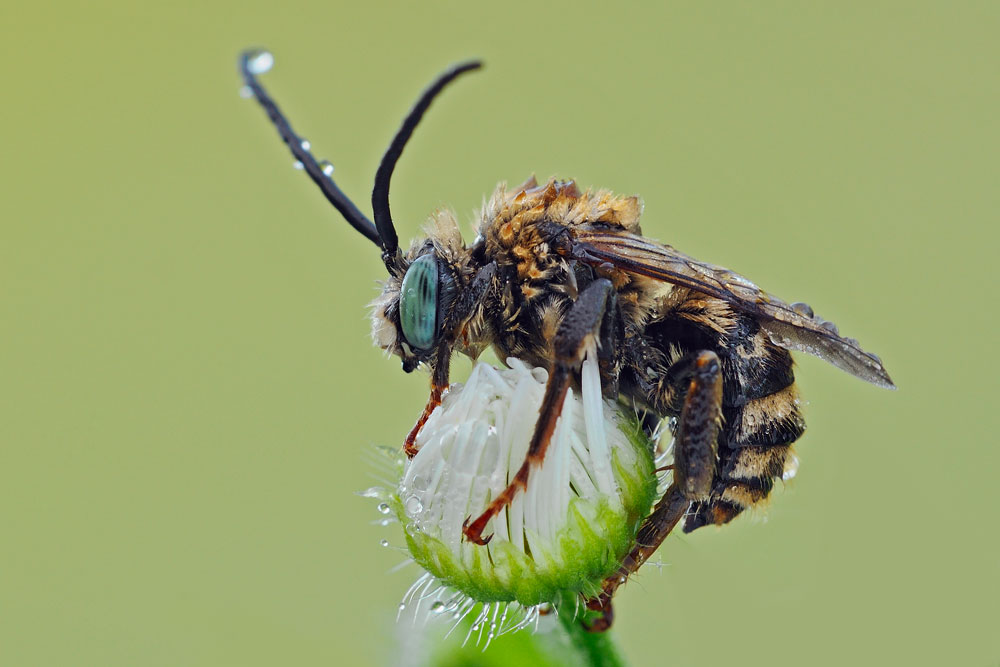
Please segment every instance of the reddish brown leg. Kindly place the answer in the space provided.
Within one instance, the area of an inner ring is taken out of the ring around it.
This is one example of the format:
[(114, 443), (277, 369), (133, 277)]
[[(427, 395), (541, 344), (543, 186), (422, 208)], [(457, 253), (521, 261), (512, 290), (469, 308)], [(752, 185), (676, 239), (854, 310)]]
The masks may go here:
[(563, 402), (569, 388), (571, 377), (568, 367), (556, 366), (549, 378), (538, 421), (525, 459), (512, 481), (491, 503), (486, 510), (471, 524), (468, 517), (463, 525), (463, 532), (467, 540), (483, 546), (492, 539), (492, 534), (484, 539), (481, 534), (489, 521), (511, 503), (518, 492), (526, 489), (531, 466), (541, 464), (563, 406)]
[(432, 371), (430, 396), (424, 409), (413, 428), (409, 433), (404, 441), (403, 450), (406, 456), (411, 459), (417, 454), (416, 439), (420, 431), (435, 408), (440, 405), (444, 393), (449, 387), (450, 350), (443, 346), (438, 351), (436, 363)]
[(415, 444), (416, 438), (420, 431), (435, 408), (440, 405), (443, 392), (448, 386), (442, 387), (432, 384), (430, 397), (421, 415), (412, 429), (407, 436), (404, 442), (403, 450), (407, 458), (412, 459), (419, 451)]
[(585, 628), (592, 632), (603, 632), (610, 628), (613, 620), (612, 599), (618, 587), (643, 564), (647, 561), (686, 513), (691, 501), (682, 494), (676, 485), (671, 485), (657, 504), (652, 513), (644, 522), (637, 535), (636, 544), (626, 557), (617, 572), (603, 582), (602, 591), (599, 595), (587, 601), (588, 609), (601, 612), (601, 616), (590, 622)]
[(575, 370), (581, 366), (588, 341), (600, 335), (602, 356), (613, 357), (617, 344), (614, 335), (613, 322), (608, 321), (614, 317), (616, 305), (616, 295), (610, 281), (601, 278), (586, 288), (564, 317), (553, 342), (554, 359), (539, 414), (525, 460), (507, 487), (494, 499), (483, 513), (470, 523), (470, 516), (462, 526), (465, 539), (480, 545), (487, 544), (493, 535), (483, 538), (482, 534), (488, 522), (512, 502), (517, 493), (526, 489), (531, 467), (541, 465), (553, 433)]
[(721, 427), (722, 389), (721, 367), (716, 353), (705, 351), (680, 360), (672, 369), (686, 392), (675, 437), (673, 470), (674, 481), (639, 529), (635, 545), (615, 574), (604, 581), (601, 594), (587, 601), (587, 608), (602, 613), (586, 627), (589, 631), (599, 632), (607, 630), (613, 621), (612, 598), (618, 587), (628, 579), (657, 549), (687, 512), (692, 502), (706, 499), (710, 494), (716, 468), (718, 435)]

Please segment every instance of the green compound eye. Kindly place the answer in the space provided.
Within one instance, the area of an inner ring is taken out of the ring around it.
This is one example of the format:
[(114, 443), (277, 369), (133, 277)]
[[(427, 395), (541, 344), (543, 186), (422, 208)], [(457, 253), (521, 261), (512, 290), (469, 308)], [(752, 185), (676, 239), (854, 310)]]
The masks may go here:
[(419, 258), (410, 265), (403, 279), (400, 296), (400, 321), (404, 336), (411, 346), (423, 350), (430, 348), (435, 341), (437, 330), (437, 294), (438, 280), (436, 260), (433, 254), (427, 254)]

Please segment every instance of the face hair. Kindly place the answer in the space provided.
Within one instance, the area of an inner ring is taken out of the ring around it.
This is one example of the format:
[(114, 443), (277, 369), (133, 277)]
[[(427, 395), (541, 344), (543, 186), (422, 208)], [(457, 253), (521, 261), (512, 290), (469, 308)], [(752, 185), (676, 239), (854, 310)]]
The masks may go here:
[(449, 83), (462, 74), (482, 67), (481, 61), (470, 61), (456, 65), (443, 73), (425, 90), (409, 112), (385, 153), (376, 174), (372, 195), (372, 204), (375, 221), (374, 225), (339, 188), (331, 177), (325, 173), (310, 151), (304, 147), (302, 138), (295, 133), (287, 119), (260, 83), (250, 63), (260, 50), (246, 50), (239, 57), (239, 69), (245, 83), (264, 110), (295, 158), (300, 162), (308, 175), (320, 188), (326, 198), (338, 210), (351, 226), (382, 248), (384, 260), (388, 267), (398, 252), (398, 237), (391, 218), (388, 198), (390, 182), (395, 166), (415, 128), (434, 99)]

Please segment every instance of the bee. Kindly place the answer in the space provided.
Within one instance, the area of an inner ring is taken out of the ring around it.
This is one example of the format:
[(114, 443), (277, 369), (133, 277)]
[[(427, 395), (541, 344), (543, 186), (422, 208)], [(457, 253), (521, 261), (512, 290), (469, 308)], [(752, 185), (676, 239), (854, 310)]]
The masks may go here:
[(372, 336), (378, 347), (400, 357), (406, 373), (423, 366), (430, 370), (430, 397), (402, 447), (409, 458), (417, 453), (417, 435), (449, 386), (449, 362), (456, 351), (474, 358), (491, 345), (501, 360), (512, 356), (550, 372), (525, 460), (507, 486), (478, 517), (469, 517), (462, 528), (466, 539), (480, 545), (488, 543), (487, 526), (527, 486), (532, 471), (542, 463), (568, 390), (576, 381), (586, 352), (596, 347), (604, 396), (638, 407), (661, 419), (675, 419), (672, 482), (640, 529), (635, 548), (588, 606), (603, 613), (591, 628), (599, 631), (611, 624), (611, 598), (618, 586), (643, 563), (682, 519), (684, 532), (730, 522), (746, 508), (761, 504), (782, 476), (791, 447), (804, 431), (790, 351), (808, 352), (876, 386), (895, 388), (881, 361), (802, 303), (785, 303), (734, 272), (692, 258), (641, 234), (639, 198), (598, 190), (581, 191), (572, 181), (551, 179), (541, 185), (533, 178), (512, 189), (500, 184), (482, 210), (476, 238), (467, 245), (451, 212), (437, 212), (426, 236), (401, 249), (389, 206), (389, 181), (406, 144), (432, 101), (455, 79), (482, 66), (477, 60), (459, 64), (441, 74), (419, 97), (392, 140), (376, 172), (372, 195), (373, 222), (344, 194), (261, 85), (257, 75), (270, 67), (270, 53), (254, 51), (241, 54), (240, 69), (246, 88), (266, 112), (299, 165), (352, 227), (377, 246), (388, 274), (382, 294), (372, 303)]

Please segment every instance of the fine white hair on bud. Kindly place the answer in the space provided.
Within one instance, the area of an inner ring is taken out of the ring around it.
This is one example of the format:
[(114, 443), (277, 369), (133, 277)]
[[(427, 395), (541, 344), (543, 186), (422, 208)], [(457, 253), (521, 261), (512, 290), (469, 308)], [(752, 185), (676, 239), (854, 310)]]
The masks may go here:
[(509, 369), (500, 370), (479, 362), (464, 385), (454, 384), (431, 415), (417, 438), (418, 455), (402, 464), (402, 480), (387, 502), (404, 526), (409, 554), (439, 585), (484, 605), (515, 603), (529, 612), (536, 606), (598, 593), (602, 580), (613, 573), (634, 544), (637, 529), (650, 509), (657, 491), (653, 446), (634, 416), (621, 411), (616, 403), (603, 399), (595, 346), (591, 346), (582, 369), (580, 391), (570, 390), (542, 464), (532, 468), (527, 489), (487, 525), (485, 534), (494, 536), (484, 547), (463, 540), (462, 526), (467, 517), (476, 518), (507, 485), (524, 461), (543, 397), (547, 372), (508, 358)]

